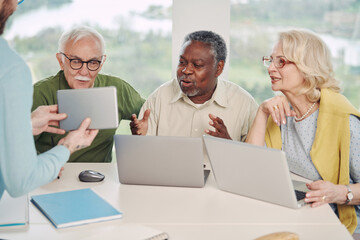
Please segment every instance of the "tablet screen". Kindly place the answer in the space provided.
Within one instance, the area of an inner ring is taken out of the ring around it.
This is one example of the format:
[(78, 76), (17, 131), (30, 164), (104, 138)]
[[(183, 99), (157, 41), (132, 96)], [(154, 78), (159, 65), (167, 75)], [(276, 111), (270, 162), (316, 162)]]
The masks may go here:
[(91, 122), (90, 129), (108, 129), (117, 128), (119, 123), (118, 116), (117, 95), (115, 86), (109, 87), (90, 88), (82, 89), (75, 89), (59, 90), (57, 91), (58, 105), (58, 113), (65, 113), (69, 116), (60, 122), (60, 128), (66, 130), (66, 131), (78, 129), (81, 123), (86, 117), (90, 117), (92, 121)]

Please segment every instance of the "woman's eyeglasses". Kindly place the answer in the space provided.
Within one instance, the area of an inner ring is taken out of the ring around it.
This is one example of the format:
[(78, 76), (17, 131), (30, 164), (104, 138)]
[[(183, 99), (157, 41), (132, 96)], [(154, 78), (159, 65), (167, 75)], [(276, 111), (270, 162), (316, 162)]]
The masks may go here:
[(23, 2), (25, 1), (23, 0), (18, 0), (18, 3), (17, 4), (19, 5)]
[(263, 62), (264, 66), (268, 68), (271, 64), (273, 62), (276, 68), (281, 68), (285, 66), (287, 64), (293, 62), (291, 62), (284, 57), (282, 56), (276, 57), (274, 60), (272, 57), (268, 56), (264, 56), (263, 58)]

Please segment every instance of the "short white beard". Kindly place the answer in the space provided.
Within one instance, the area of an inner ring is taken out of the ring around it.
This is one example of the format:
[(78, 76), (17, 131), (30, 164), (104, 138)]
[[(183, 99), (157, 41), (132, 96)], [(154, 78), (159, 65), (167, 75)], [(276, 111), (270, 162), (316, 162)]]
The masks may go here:
[(197, 96), (200, 91), (199, 89), (194, 89), (193, 91), (189, 92), (184, 92), (188, 97), (192, 97)]

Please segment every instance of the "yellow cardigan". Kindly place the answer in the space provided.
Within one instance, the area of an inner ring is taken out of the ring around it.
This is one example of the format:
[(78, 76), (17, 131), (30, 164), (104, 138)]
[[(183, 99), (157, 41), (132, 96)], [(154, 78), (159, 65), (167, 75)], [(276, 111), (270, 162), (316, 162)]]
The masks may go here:
[[(344, 96), (329, 89), (322, 89), (321, 94), (317, 127), (315, 137), (310, 154), (312, 161), (323, 180), (331, 182), (335, 184), (348, 185), (350, 176), (349, 169), (350, 130), (349, 127), (349, 115), (351, 114), (360, 117), (360, 113)], [(340, 221), (346, 226), (350, 233), (354, 232), (357, 226), (357, 218), (354, 206), (348, 205), (337, 205), (339, 214)], [(265, 136), (265, 140), (268, 147), (279, 149), (283, 148), (280, 129), (274, 122), (270, 116), (267, 123), (267, 128)]]

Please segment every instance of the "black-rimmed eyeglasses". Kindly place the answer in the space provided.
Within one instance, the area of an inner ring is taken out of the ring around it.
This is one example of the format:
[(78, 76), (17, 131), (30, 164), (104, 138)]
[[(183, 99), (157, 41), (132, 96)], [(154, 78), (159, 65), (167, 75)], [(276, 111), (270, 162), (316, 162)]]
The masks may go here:
[(274, 59), (272, 57), (268, 56), (264, 56), (262, 60), (265, 67), (269, 68), (272, 62), (273, 62), (276, 68), (281, 68), (285, 66), (287, 64), (292, 62), (288, 60), (284, 57), (283, 56), (279, 56)]
[(18, 0), (17, 3), (18, 1), (17, 5), (19, 5), (23, 2), (25, 1), (23, 0)]
[(59, 53), (63, 55), (69, 60), (70, 63), (70, 67), (74, 70), (80, 70), (85, 62), (87, 67), (89, 71), (95, 71), (99, 69), (100, 66), (102, 61), (98, 60), (96, 60), (82, 61), (81, 59), (75, 58), (72, 59), (68, 57), (65, 53), (61, 52)]

